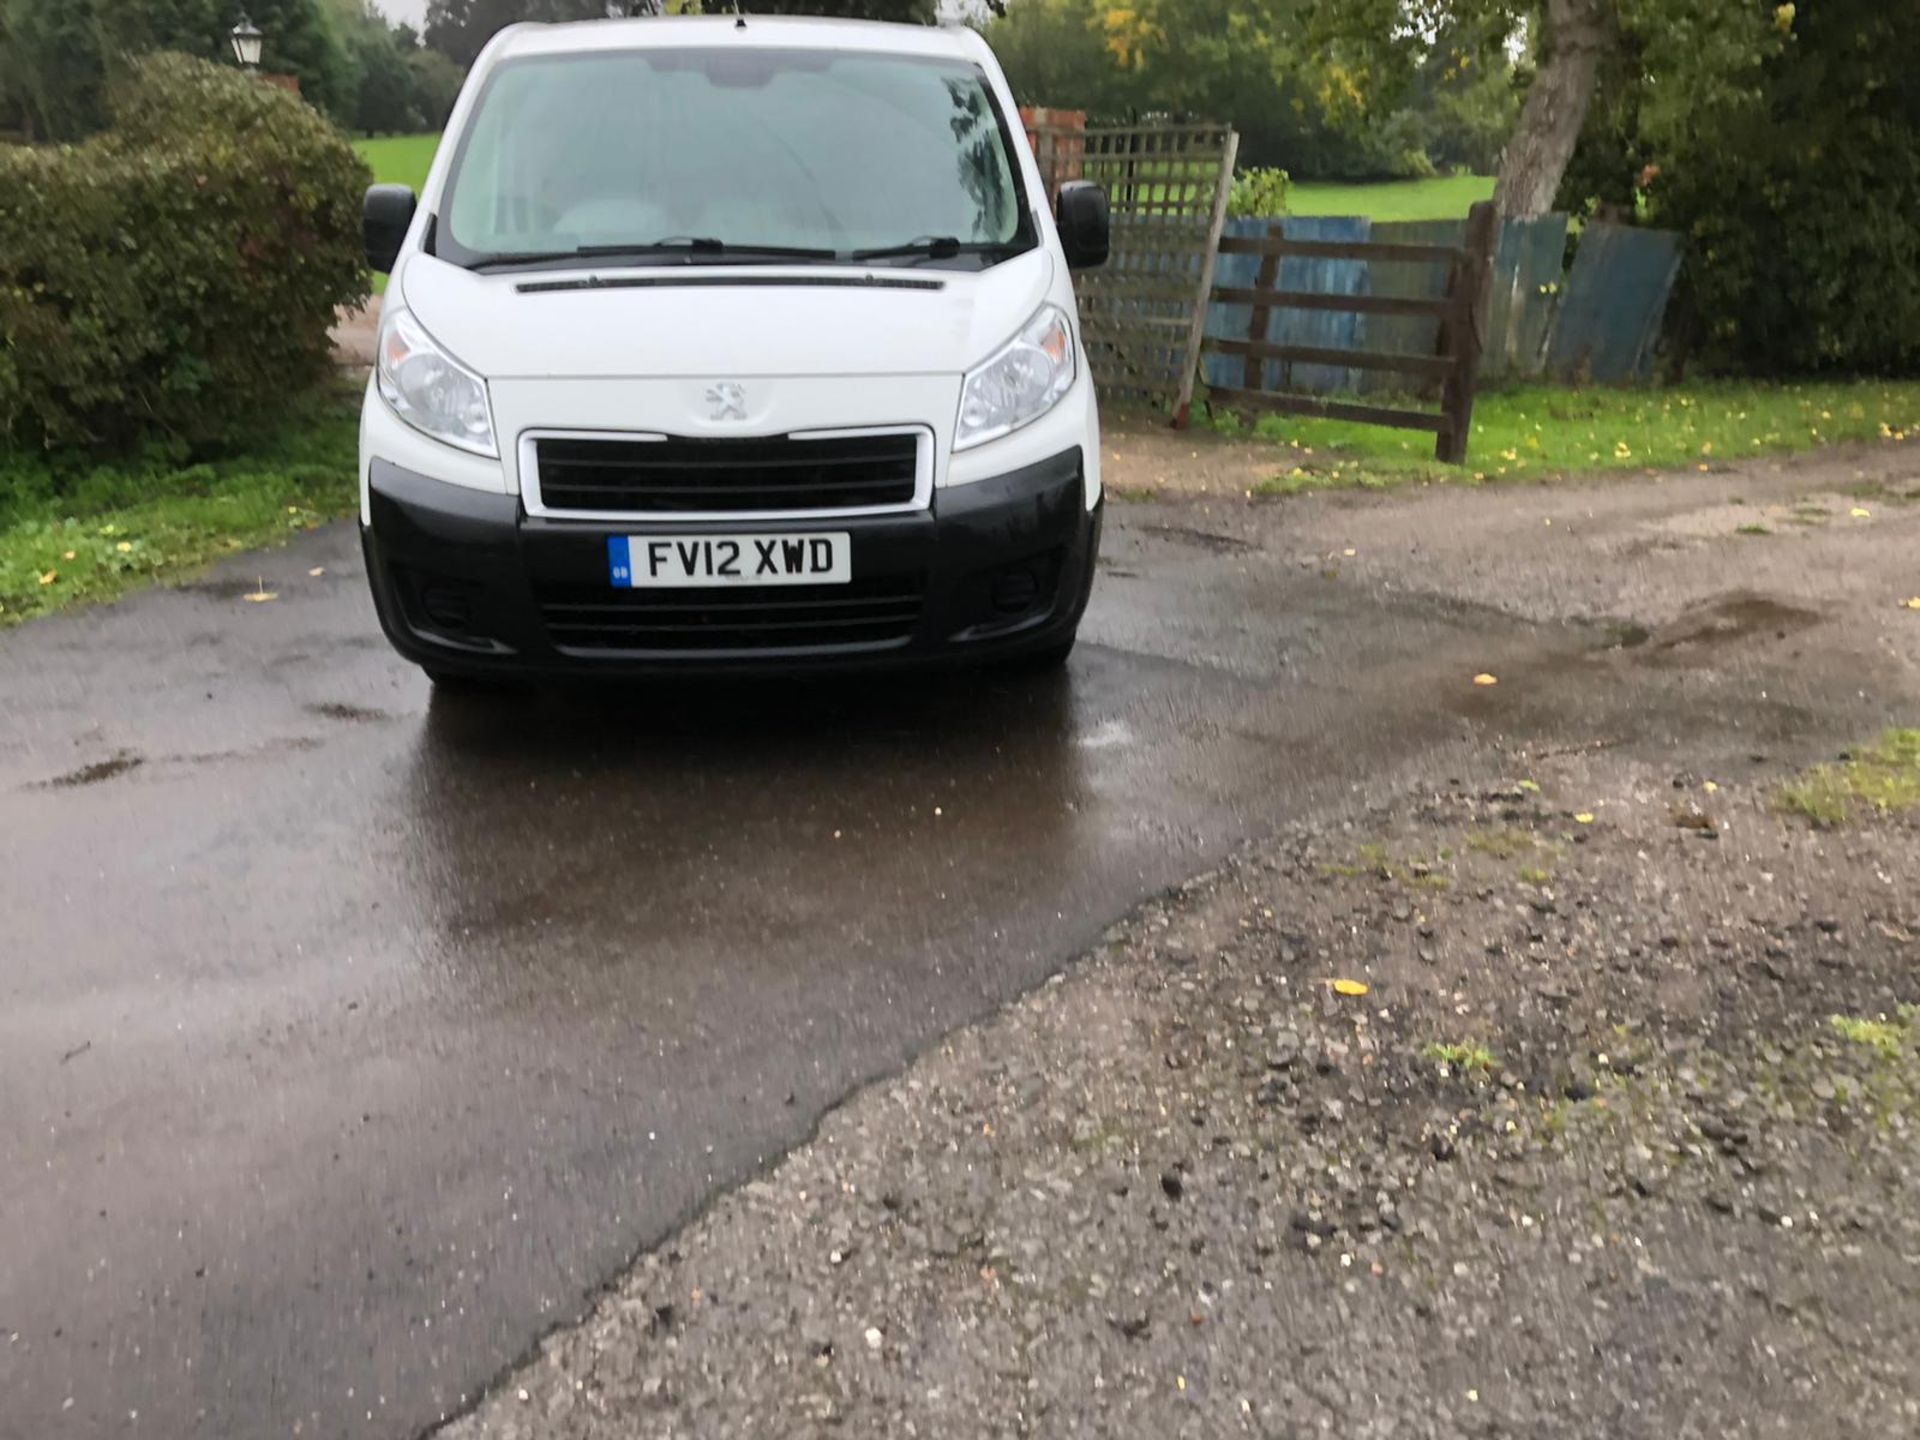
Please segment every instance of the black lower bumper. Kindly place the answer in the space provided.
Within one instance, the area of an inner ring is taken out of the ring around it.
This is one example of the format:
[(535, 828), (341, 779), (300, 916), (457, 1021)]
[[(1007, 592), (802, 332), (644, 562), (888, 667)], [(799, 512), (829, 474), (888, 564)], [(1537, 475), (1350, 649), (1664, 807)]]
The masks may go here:
[[(361, 531), (370, 581), (383, 628), (402, 655), (438, 672), (565, 674), (727, 673), (860, 668), (1012, 657), (1070, 643), (1088, 599), (1098, 547), (1102, 510), (1086, 507), (1081, 452), (1076, 448), (1014, 473), (936, 491), (931, 509), (910, 514), (772, 522), (581, 522), (528, 516), (516, 497), (466, 490), (375, 460), (371, 469), (371, 523)], [(766, 532), (849, 532), (853, 581), (847, 585), (681, 590), (615, 588), (609, 570), (607, 537)]]

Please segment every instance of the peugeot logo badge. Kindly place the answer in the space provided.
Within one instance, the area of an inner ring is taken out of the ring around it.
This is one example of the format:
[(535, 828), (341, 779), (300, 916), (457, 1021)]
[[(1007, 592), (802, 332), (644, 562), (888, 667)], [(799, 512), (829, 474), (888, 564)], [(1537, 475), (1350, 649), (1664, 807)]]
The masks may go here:
[(746, 397), (743, 387), (736, 382), (720, 382), (708, 388), (704, 397), (710, 407), (710, 418), (714, 421), (743, 421), (747, 418)]

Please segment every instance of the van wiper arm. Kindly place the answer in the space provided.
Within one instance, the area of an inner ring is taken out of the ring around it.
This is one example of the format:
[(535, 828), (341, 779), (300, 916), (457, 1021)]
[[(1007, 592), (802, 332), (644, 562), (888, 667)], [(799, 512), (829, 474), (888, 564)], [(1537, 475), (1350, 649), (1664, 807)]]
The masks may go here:
[(688, 258), (711, 257), (748, 261), (755, 259), (786, 259), (831, 260), (841, 258), (833, 249), (763, 245), (736, 245), (706, 237), (671, 237), (657, 242), (585, 245), (564, 250), (513, 252), (485, 255), (468, 267), (477, 271), (589, 259), (643, 259), (665, 255)]
[(851, 258), (857, 261), (905, 256), (925, 256), (932, 259), (952, 258), (962, 252), (962, 242), (955, 236), (923, 236), (911, 241), (894, 245), (852, 251)]
[(474, 260), (467, 268), (477, 272), (483, 272), (493, 269), (545, 263), (549, 264), (576, 258), (574, 251), (532, 251), (487, 254)]
[(840, 253), (828, 248), (733, 243), (711, 237), (675, 236), (640, 245), (600, 245), (579, 247), (575, 253), (588, 257), (639, 254), (675, 253), (699, 256), (760, 257), (806, 259), (838, 259)]

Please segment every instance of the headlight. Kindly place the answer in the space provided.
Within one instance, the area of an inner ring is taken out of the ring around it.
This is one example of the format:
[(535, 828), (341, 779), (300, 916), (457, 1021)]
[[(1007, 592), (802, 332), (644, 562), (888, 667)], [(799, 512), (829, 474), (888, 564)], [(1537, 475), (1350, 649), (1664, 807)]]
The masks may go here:
[(1007, 434), (1036, 419), (1054, 406), (1073, 384), (1076, 373), (1075, 348), (1067, 318), (1058, 308), (1045, 304), (1009, 344), (965, 378), (954, 449), (961, 450)]
[(409, 311), (396, 306), (383, 314), (378, 346), (377, 379), (381, 395), (398, 416), (421, 431), (447, 443), (491, 458), (497, 455), (485, 382), (443, 352)]

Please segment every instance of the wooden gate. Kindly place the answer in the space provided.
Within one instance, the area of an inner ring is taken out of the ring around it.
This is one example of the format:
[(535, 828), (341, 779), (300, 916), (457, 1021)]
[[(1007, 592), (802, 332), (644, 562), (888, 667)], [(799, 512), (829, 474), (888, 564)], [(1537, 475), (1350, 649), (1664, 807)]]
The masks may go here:
[(1180, 426), (1186, 422), (1198, 368), (1214, 262), (1237, 156), (1238, 135), (1224, 125), (1172, 123), (1080, 128), (1056, 124), (1043, 112), (1036, 112), (1029, 132), (1050, 196), (1064, 180), (1087, 179), (1105, 187), (1113, 216), (1112, 250), (1107, 266), (1075, 276), (1083, 336), (1103, 398), (1165, 409)]
[[(1288, 239), (1283, 220), (1266, 236), (1225, 237), (1218, 242), (1221, 253), (1259, 255), (1260, 267), (1252, 287), (1213, 287), (1213, 301), (1252, 306), (1245, 338), (1207, 339), (1208, 351), (1245, 360), (1240, 385), (1210, 388), (1209, 401), (1233, 412), (1267, 411), (1431, 431), (1436, 434), (1436, 457), (1446, 464), (1464, 462), (1471, 428), (1474, 385), (1486, 333), (1488, 279), (1499, 228), (1495, 207), (1484, 201), (1471, 209), (1462, 246)], [(1316, 311), (1438, 320), (1440, 337), (1432, 352), (1384, 351), (1277, 343), (1267, 337), (1275, 310)], [(1278, 286), (1280, 262), (1286, 258), (1372, 262), (1376, 265), (1438, 265), (1447, 267), (1445, 292), (1437, 296), (1398, 296), (1283, 289)], [(1393, 372), (1440, 383), (1440, 412), (1339, 401), (1288, 389), (1288, 373), (1294, 364)], [(1265, 379), (1273, 362), (1279, 363), (1278, 389), (1269, 387)]]

